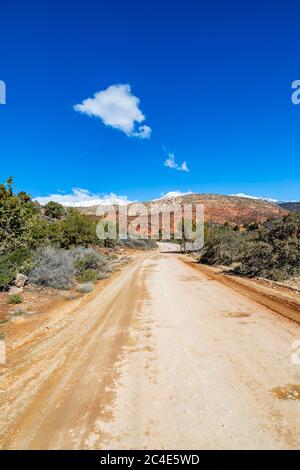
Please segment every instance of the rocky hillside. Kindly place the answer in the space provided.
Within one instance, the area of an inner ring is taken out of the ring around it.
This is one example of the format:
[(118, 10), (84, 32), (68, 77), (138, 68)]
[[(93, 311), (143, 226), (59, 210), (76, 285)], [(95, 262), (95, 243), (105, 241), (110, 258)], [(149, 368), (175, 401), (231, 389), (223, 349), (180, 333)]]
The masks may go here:
[(213, 194), (191, 194), (167, 200), (159, 200), (161, 204), (204, 204), (205, 220), (208, 221), (222, 223), (228, 222), (234, 224), (240, 224), (255, 222), (262, 222), (270, 218), (272, 219), (278, 218), (286, 214), (287, 211), (268, 201), (248, 198)]
[[(180, 208), (183, 204), (204, 204), (205, 220), (220, 223), (242, 224), (254, 222), (262, 222), (268, 219), (276, 219), (288, 213), (287, 210), (271, 202), (263, 200), (241, 197), (212, 194), (190, 194), (172, 198), (169, 197), (153, 201), (145, 201), (147, 208), (154, 204), (155, 212), (159, 211), (166, 207), (179, 205)], [(95, 215), (97, 207), (85, 207), (80, 209), (86, 214)]]
[(289, 211), (293, 212), (296, 211), (300, 211), (300, 202), (285, 202), (283, 203), (279, 203), (278, 205), (282, 208)]

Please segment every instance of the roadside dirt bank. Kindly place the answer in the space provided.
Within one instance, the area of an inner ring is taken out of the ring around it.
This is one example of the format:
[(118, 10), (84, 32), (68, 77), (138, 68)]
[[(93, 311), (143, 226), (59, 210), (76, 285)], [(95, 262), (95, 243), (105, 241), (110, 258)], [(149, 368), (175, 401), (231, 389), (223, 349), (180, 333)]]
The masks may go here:
[(288, 318), (300, 324), (300, 293), (288, 287), (280, 286), (276, 283), (266, 280), (245, 278), (229, 274), (220, 267), (213, 267), (198, 263), (194, 260), (187, 256), (182, 256), (182, 259), (185, 263), (193, 268), (198, 270), (211, 278), (216, 280), (251, 298), (255, 301)]

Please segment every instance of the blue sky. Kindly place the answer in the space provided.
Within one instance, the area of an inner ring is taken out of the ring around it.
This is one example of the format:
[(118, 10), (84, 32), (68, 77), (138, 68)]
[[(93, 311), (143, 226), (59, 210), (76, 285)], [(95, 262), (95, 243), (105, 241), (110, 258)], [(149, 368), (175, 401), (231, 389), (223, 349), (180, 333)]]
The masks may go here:
[[(34, 197), (63, 192), (70, 193), (73, 188), (84, 188), (95, 194), (115, 193), (132, 199), (148, 199), (173, 190), (200, 192), (241, 193), (273, 197), (282, 200), (300, 200), (300, 154), (299, 149), (300, 107), (291, 103), (291, 82), (300, 78), (299, 52), (300, 34), (299, 22), (300, 4), (296, 1), (192, 1), (91, 1), (23, 1), (5, 0), (0, 2), (0, 46), (1, 52), (0, 77), (7, 85), (7, 105), (0, 105), (0, 136), (1, 180), (14, 175), (16, 189), (29, 191)], [(103, 101), (96, 103), (98, 117), (89, 116), (84, 101), (114, 85), (129, 85), (125, 91), (129, 104), (129, 120), (122, 124), (117, 116), (108, 116)], [(146, 135), (142, 139), (140, 126), (147, 126)], [(85, 106), (84, 110), (74, 110), (75, 105)], [(181, 171), (184, 161), (189, 171)], [(163, 164), (171, 157), (171, 166)]]

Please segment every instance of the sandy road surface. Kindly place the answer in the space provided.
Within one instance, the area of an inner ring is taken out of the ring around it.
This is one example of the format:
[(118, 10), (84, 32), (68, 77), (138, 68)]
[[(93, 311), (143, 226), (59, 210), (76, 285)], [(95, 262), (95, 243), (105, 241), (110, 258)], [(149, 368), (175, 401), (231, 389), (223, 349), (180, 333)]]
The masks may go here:
[(284, 318), (183, 263), (178, 254), (158, 252), (143, 256), (125, 270), (93, 300), (73, 316), (67, 324), (39, 342), (24, 347), (11, 364), (1, 371), (2, 389), (0, 411), (0, 440), (2, 448), (48, 449), (167, 448), (201, 449), (254, 448), (300, 448), (300, 400), (282, 400), (271, 391), (277, 387), (300, 384), (300, 366), (291, 362), (291, 344), (300, 337), (300, 326)]

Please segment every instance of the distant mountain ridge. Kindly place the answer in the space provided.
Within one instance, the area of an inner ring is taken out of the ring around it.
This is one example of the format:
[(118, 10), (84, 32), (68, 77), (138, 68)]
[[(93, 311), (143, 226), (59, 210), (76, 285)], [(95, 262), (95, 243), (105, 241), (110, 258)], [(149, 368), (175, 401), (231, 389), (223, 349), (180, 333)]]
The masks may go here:
[[(161, 197), (161, 198), (144, 202), (145, 206), (155, 205), (156, 211), (160, 211), (165, 207), (172, 205), (178, 206), (176, 210), (181, 211), (182, 204), (203, 204), (204, 207), (205, 221), (220, 223), (229, 223), (241, 225), (246, 223), (259, 222), (263, 222), (268, 219), (275, 219), (287, 214), (288, 210), (272, 202), (262, 199), (255, 199), (236, 196), (230, 196), (218, 194), (199, 194), (191, 193), (177, 196), (175, 192), (174, 196), (168, 193), (167, 197)], [(91, 215), (96, 215), (97, 206), (91, 207), (81, 207), (80, 210), (85, 213)]]
[(278, 203), (279, 206), (284, 209), (290, 211), (294, 212), (295, 211), (300, 211), (300, 202), (292, 201), (294, 202), (284, 202)]

